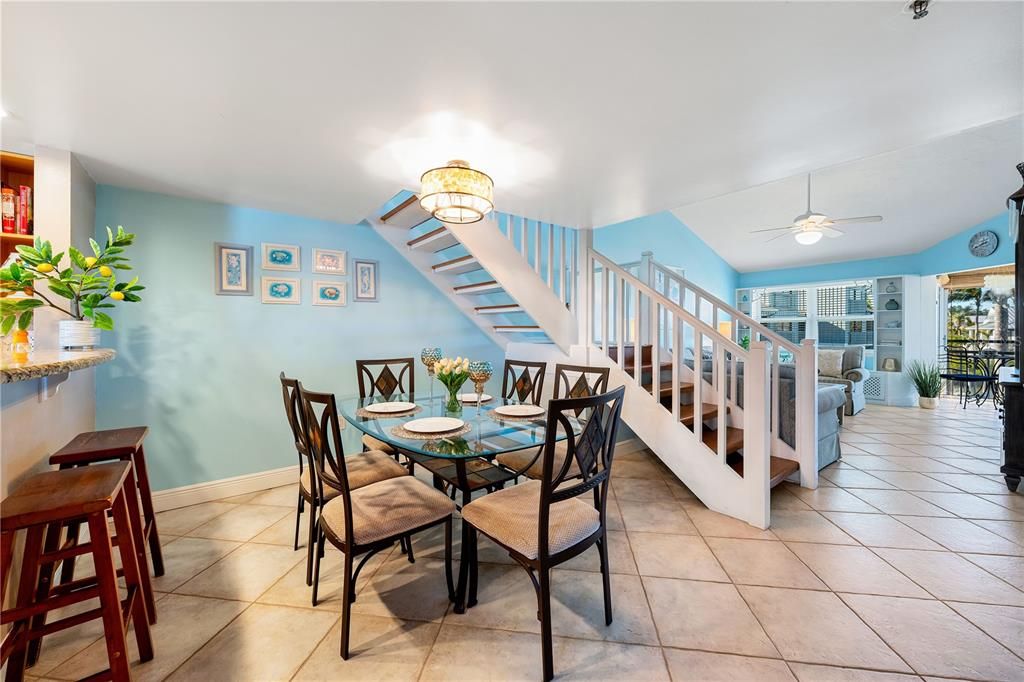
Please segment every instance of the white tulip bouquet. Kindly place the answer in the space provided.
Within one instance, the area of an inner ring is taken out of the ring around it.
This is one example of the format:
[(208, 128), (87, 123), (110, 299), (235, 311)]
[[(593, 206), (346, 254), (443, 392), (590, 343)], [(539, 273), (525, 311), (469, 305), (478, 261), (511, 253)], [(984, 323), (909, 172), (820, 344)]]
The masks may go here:
[(453, 360), (449, 358), (442, 358), (434, 363), (434, 372), (439, 381), (447, 388), (449, 396), (445, 408), (447, 412), (456, 413), (461, 411), (462, 406), (457, 394), (469, 377), (469, 368), (470, 362), (468, 358), (457, 357)]

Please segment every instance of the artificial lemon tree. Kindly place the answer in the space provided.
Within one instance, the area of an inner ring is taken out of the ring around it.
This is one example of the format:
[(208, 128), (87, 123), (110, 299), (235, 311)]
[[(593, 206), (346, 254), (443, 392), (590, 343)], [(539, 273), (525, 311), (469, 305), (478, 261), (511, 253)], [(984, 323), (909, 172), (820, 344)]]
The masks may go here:
[[(124, 255), (125, 247), (131, 245), (135, 236), (119, 225), (115, 234), (108, 226), (106, 246), (102, 247), (93, 238), (89, 240), (93, 256), (86, 256), (74, 247), (68, 248), (69, 266), (63, 266), (64, 251), (54, 255), (49, 241), (42, 240), (37, 236), (33, 246), (18, 245), (19, 259), (0, 269), (0, 289), (8, 293), (0, 302), (0, 334), (7, 334), (17, 323), (18, 329), (27, 329), (31, 322), (36, 308), (47, 306), (54, 308), (77, 320), (91, 319), (96, 329), (113, 330), (113, 319), (102, 310), (115, 307), (113, 301), (137, 302), (141, 300), (137, 292), (143, 289), (136, 276), (128, 281), (118, 282), (116, 271), (132, 269)], [(49, 294), (69, 301), (66, 308), (59, 304)], [(43, 280), (50, 293), (44, 293), (39, 285)], [(22, 297), (10, 296), (18, 291), (26, 295)]]

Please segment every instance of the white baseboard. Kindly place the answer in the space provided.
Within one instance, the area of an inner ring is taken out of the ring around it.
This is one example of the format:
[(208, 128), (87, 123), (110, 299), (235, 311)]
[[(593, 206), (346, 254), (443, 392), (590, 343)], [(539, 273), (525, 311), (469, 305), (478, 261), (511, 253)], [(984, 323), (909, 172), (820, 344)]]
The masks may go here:
[(154, 507), (157, 512), (169, 510), (238, 495), (259, 491), (290, 484), (298, 484), (298, 464), (277, 469), (153, 492), (152, 496)]

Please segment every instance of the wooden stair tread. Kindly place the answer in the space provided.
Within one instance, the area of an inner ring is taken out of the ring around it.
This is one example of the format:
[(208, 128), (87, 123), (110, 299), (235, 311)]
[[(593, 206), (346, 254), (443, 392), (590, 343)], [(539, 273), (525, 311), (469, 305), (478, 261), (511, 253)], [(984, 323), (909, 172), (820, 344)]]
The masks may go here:
[[(659, 387), (660, 399), (671, 398), (673, 393), (671, 381), (662, 381)], [(693, 392), (694, 388), (693, 384), (688, 382), (680, 382), (680, 396), (687, 395)], [(652, 390), (652, 384), (649, 381), (641, 386), (650, 393)]]
[[(736, 452), (743, 447), (743, 430), (738, 428), (730, 427), (726, 427), (726, 455)], [(717, 453), (718, 449), (718, 431), (714, 429), (702, 429), (702, 442), (713, 451)]]
[(494, 330), (505, 330), (528, 331), (538, 331), (542, 328), (536, 325), (496, 325)]
[[(799, 463), (795, 461), (777, 457), (771, 455), (770, 460), (770, 487), (773, 488), (781, 483), (791, 475), (799, 470)], [(738, 455), (730, 459), (729, 464), (741, 477), (743, 474), (743, 457)]]
[(460, 274), (469, 270), (480, 269), (479, 263), (475, 257), (471, 255), (465, 255), (433, 265), (432, 268), (435, 272), (445, 272), (453, 274)]
[[(690, 404), (680, 405), (680, 421), (687, 426), (692, 426), (694, 422), (695, 405), (691, 402)], [(716, 405), (709, 403), (704, 403), (701, 413), (702, 422), (713, 417), (717, 416), (718, 410)], [(726, 411), (728, 414), (728, 407)]]
[(433, 218), (430, 214), (422, 209), (419, 204), (419, 197), (416, 195), (412, 195), (380, 217), (380, 222), (390, 225), (403, 228), (411, 229), (425, 223)]
[(493, 314), (497, 312), (505, 313), (518, 312), (522, 312), (523, 310), (521, 305), (514, 303), (502, 304), (481, 306), (477, 306), (473, 309), (478, 313), (485, 314)]
[(476, 293), (477, 290), (482, 291), (494, 291), (501, 290), (500, 284), (493, 280), (474, 283), (456, 286), (454, 288), (455, 293)]
[(435, 252), (443, 250), (459, 244), (457, 238), (450, 232), (446, 226), (441, 226), (415, 238), (407, 242), (407, 246), (414, 249), (419, 248), (428, 247)]

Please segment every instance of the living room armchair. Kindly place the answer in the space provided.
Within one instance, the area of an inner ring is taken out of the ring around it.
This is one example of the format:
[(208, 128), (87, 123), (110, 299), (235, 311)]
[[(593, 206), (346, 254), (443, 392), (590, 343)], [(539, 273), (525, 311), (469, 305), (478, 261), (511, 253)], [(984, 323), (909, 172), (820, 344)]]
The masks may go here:
[(870, 371), (864, 367), (865, 347), (861, 345), (838, 348), (820, 348), (818, 353), (830, 351), (842, 351), (842, 359), (840, 375), (834, 376), (827, 375), (820, 371), (821, 362), (819, 362), (819, 383), (834, 384), (843, 386), (846, 396), (845, 415), (855, 415), (865, 408), (864, 382), (870, 375)]

